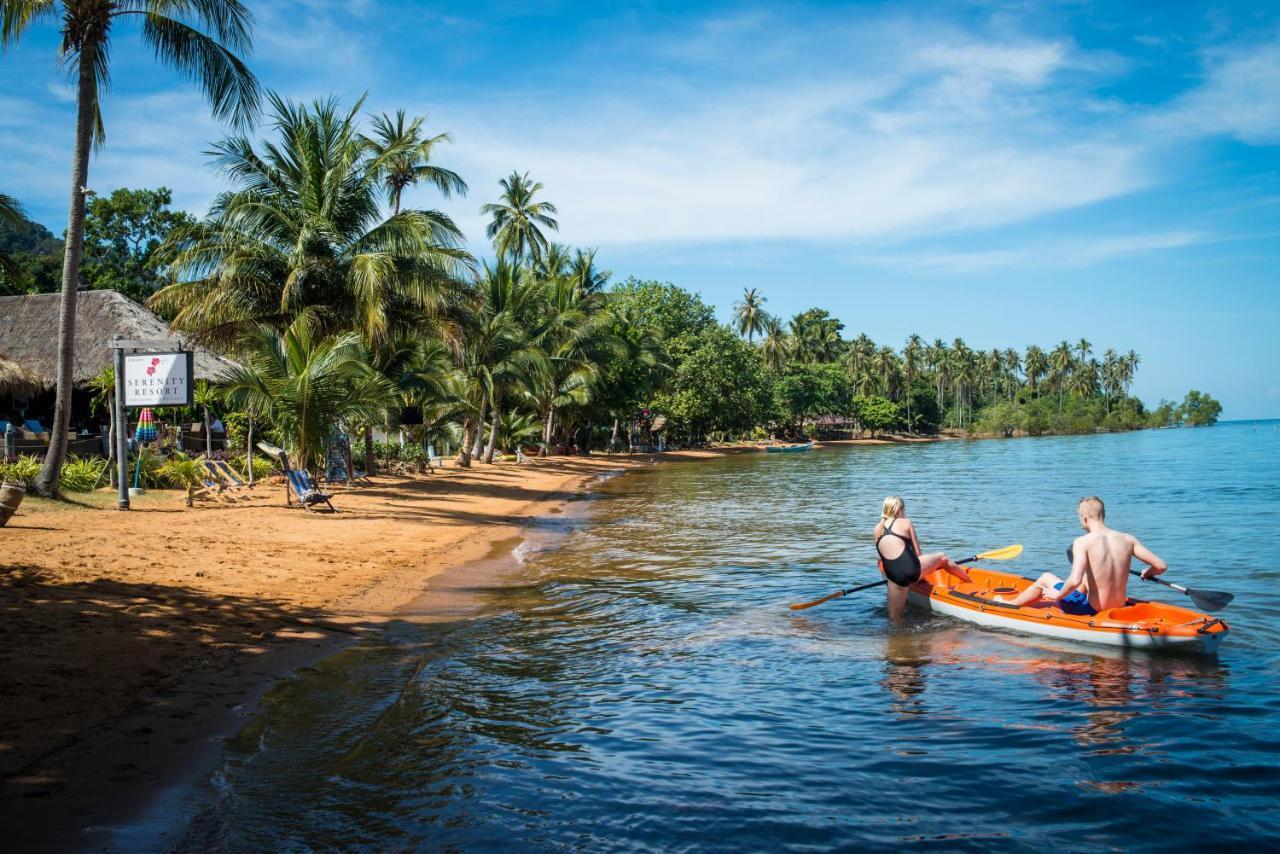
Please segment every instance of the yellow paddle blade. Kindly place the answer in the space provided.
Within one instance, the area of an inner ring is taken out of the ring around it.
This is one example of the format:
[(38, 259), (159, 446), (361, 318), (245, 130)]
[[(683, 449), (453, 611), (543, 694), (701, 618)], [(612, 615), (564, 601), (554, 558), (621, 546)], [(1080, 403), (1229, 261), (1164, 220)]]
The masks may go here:
[(1013, 544), (1002, 548), (978, 554), (975, 559), (982, 560), (1009, 560), (1017, 557), (1023, 552), (1023, 546), (1020, 544)]

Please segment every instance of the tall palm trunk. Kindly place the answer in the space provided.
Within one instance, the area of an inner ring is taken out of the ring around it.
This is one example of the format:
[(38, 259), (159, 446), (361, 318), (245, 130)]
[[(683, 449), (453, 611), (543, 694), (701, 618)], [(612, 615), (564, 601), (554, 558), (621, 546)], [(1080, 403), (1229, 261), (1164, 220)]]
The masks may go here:
[(463, 468), (470, 468), (471, 458), (471, 445), (476, 422), (472, 418), (468, 417), (463, 421), (463, 434), (460, 449), (459, 462), (459, 466)]
[(365, 426), (363, 431), (366, 472), (367, 475), (372, 475), (376, 473), (376, 466), (375, 461), (373, 428), (371, 424)]
[(545, 457), (549, 455), (549, 450), (552, 439), (553, 428), (554, 424), (554, 406), (548, 406), (544, 416), (542, 448), (541, 447), (539, 456)]
[(251, 415), (247, 417), (246, 461), (246, 475), (249, 486), (253, 486), (255, 481), (253, 466), (253, 419)]
[(69, 429), (73, 390), (72, 373), (75, 351), (76, 302), (83, 245), (83, 229), (85, 210), (84, 189), (87, 185), (89, 161), (94, 123), (95, 79), (94, 67), (98, 49), (97, 42), (89, 41), (81, 47), (78, 72), (77, 115), (70, 202), (64, 257), (59, 325), (59, 343), (55, 410), (51, 428), (50, 445), (42, 468), (34, 483), (34, 490), (39, 496), (57, 497), (61, 470), (67, 454), (67, 433)]
[(498, 434), (500, 426), (501, 404), (501, 394), (495, 390), (490, 425), (490, 433), (487, 444), (484, 451), (484, 462), (491, 465), (496, 448)]
[(483, 427), (486, 422), (488, 410), (488, 396), (486, 395), (482, 400), (481, 408), (479, 416), (475, 424), (475, 432), (470, 451), (470, 457), (478, 459), (481, 457), (484, 446), (484, 432)]
[(207, 405), (202, 407), (204, 420), (206, 459), (212, 459), (212, 422), (210, 418), (210, 412)]
[(615, 417), (613, 420), (612, 432), (609, 444), (609, 451), (612, 452), (617, 448), (620, 425), (620, 419)]

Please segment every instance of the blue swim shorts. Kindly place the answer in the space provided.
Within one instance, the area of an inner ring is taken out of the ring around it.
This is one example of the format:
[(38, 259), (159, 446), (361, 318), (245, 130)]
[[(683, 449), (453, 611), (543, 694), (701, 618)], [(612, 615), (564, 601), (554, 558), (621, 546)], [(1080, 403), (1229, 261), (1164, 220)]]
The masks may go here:
[[(1065, 614), (1092, 616), (1098, 612), (1090, 605), (1087, 593), (1077, 590), (1058, 600), (1058, 605)], [(1054, 586), (1054, 590), (1061, 590), (1065, 582), (1059, 582)]]

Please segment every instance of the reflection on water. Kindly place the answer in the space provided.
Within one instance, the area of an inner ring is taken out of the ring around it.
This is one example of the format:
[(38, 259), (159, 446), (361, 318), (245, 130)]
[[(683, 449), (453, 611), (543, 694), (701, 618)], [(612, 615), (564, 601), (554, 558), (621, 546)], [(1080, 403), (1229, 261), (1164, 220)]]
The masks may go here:
[[(867, 532), (884, 493), (907, 494), (926, 545), (960, 552), (1016, 541), (1028, 547), (1016, 567), (1029, 575), (1053, 564), (1074, 532), (1073, 499), (1096, 491), (1108, 497), (1110, 514), (1155, 546), (1184, 583), (1227, 586), (1202, 559), (1202, 542), (1228, 511), (1250, 528), (1259, 554), (1280, 548), (1276, 486), (1280, 469), (1272, 434), (1223, 427), (1122, 436), (831, 450), (659, 468), (607, 484), (607, 499), (555, 520), (569, 534), (558, 549), (525, 549), (517, 584), (487, 592), (488, 616), (470, 621), (395, 626), (383, 641), (348, 651), (273, 694), (262, 717), (232, 743), (208, 809), (187, 833), (186, 850), (458, 850), (887, 848), (916, 840), (949, 850), (1227, 847), (1273, 840), (1280, 794), (1277, 680), (1280, 596), (1239, 575), (1232, 636), (1219, 658), (1162, 656), (1033, 641), (918, 613), (898, 628), (885, 620), (882, 591), (869, 591), (800, 614), (783, 605), (873, 577)], [(975, 520), (975, 496), (998, 494), (1015, 512), (996, 518), (986, 502)], [(965, 484), (963, 491), (938, 491), (937, 483)]]

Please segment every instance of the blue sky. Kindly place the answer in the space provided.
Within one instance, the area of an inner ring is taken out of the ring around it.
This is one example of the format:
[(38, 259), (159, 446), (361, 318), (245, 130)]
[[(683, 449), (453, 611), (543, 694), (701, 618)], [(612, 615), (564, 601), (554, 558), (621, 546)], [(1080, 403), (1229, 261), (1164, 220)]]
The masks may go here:
[[(856, 333), (898, 346), (912, 332), (987, 348), (1088, 338), (1097, 349), (1137, 350), (1144, 358), (1133, 390), (1151, 404), (1198, 386), (1223, 400), (1229, 419), (1280, 415), (1280, 3), (1010, 2), (803, 4), (438, 3), (421, 0), (247, 0), (258, 20), (252, 66), (264, 84), (294, 98), (369, 96), (370, 111), (409, 109), (455, 137), (438, 161), (462, 173), (472, 187), (468, 198), (445, 203), (423, 189), (411, 201), (451, 212), (484, 253), (479, 205), (495, 197), (498, 178), (515, 169), (532, 172), (561, 211), (561, 241), (600, 248), (599, 259), (619, 277), (661, 278), (698, 291), (726, 318), (744, 286), (762, 289), (769, 309), (786, 317), (811, 306), (826, 307)], [(153, 62), (126, 25), (115, 33), (113, 89), (105, 111), (109, 142), (90, 167), (94, 189), (169, 185), (178, 204), (199, 214), (223, 184), (200, 153), (223, 133), (194, 89)], [(73, 117), (70, 91), (54, 60), (56, 34), (44, 28), (0, 59), (0, 184), (57, 233), (63, 230)]]

